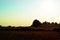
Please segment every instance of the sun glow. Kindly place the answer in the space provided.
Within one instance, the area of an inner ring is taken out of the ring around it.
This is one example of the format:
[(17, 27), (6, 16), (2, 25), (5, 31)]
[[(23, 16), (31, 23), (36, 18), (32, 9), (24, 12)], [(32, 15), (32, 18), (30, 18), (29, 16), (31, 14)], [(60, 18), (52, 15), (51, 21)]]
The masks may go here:
[(53, 17), (58, 13), (54, 13), (54, 9), (55, 11), (54, 6), (55, 8), (54, 2), (49, 0), (50, 1), (43, 1), (41, 5), (42, 13), (41, 13), (45, 18), (45, 16), (49, 17)]
[[(58, 22), (55, 20), (60, 20), (58, 19), (59, 17), (59, 10), (58, 12), (59, 5), (55, 4), (57, 3), (52, 0), (45, 0), (43, 1), (42, 1), (38, 8), (36, 9), (38, 9), (36, 15), (39, 20), (40, 16), (43, 20), (44, 21), (45, 20), (51, 22), (53, 19), (54, 21), (52, 22)], [(39, 16), (39, 17), (38, 18), (38, 16)]]

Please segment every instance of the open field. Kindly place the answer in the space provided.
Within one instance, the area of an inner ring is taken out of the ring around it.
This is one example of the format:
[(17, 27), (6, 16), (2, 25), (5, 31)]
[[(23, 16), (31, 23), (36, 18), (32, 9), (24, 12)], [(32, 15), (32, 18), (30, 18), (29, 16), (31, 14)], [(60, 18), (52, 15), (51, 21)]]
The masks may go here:
[(60, 40), (60, 32), (56, 32), (52, 31), (48, 32), (50, 31), (0, 31), (0, 40)]

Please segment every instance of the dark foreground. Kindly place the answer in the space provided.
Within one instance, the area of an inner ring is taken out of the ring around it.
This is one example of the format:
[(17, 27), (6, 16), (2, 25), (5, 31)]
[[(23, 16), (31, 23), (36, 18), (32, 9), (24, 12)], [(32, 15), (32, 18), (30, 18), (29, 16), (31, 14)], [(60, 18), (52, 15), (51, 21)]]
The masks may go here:
[(51, 32), (47, 31), (0, 31), (0, 40), (60, 40), (60, 32), (50, 31)]

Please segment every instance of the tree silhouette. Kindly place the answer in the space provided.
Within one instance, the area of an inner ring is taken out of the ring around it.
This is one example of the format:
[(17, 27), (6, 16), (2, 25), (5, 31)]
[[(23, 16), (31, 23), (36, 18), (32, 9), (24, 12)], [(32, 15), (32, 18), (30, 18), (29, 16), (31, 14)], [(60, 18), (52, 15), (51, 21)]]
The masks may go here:
[(39, 20), (35, 19), (33, 22), (32, 27), (40, 27), (41, 23), (40, 24)]
[(55, 24), (53, 21), (51, 24)]
[(10, 28), (12, 26), (7, 26)]
[(45, 21), (45, 22), (42, 23), (42, 27), (50, 27), (50, 22)]
[(59, 24), (55, 22), (55, 25)]
[(45, 22), (42, 23), (44, 24), (50, 24), (50, 23), (45, 21)]

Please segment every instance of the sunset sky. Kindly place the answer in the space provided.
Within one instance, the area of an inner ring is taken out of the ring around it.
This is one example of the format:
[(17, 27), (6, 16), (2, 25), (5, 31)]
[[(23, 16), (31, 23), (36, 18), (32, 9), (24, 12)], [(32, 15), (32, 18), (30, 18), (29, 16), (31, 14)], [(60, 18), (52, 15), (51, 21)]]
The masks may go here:
[(27, 26), (31, 25), (34, 19), (37, 19), (41, 22), (47, 21), (48, 22), (55, 22), (60, 23), (60, 0), (0, 0), (0, 25), (9, 25), (20, 26), (18, 25), (23, 26)]

